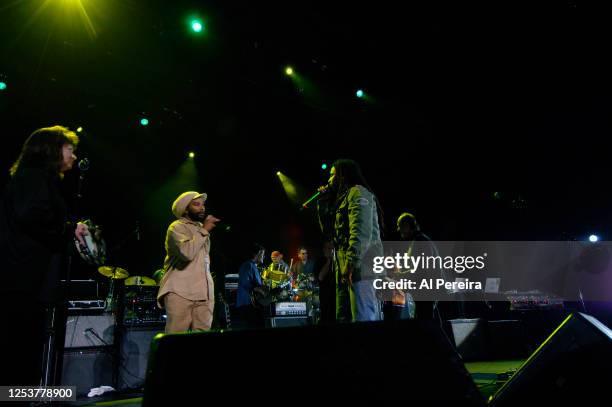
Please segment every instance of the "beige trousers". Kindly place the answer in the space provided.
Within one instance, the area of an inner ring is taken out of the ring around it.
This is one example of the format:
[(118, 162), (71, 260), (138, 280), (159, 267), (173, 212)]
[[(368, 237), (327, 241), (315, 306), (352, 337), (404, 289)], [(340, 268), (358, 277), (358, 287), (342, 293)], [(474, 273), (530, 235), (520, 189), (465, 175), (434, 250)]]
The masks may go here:
[(194, 331), (210, 330), (213, 319), (214, 301), (194, 301), (186, 299), (174, 293), (170, 292), (164, 296), (164, 303), (167, 314), (167, 318), (165, 332), (168, 333), (182, 332), (190, 329)]

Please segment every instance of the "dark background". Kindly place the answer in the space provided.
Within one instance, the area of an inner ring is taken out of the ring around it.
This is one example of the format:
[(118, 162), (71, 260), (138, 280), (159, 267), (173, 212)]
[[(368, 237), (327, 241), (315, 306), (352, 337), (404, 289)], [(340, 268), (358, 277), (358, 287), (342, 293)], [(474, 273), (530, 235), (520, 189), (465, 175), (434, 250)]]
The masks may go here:
[[(8, 170), (26, 137), (36, 128), (57, 124), (84, 129), (77, 155), (91, 159), (77, 213), (102, 225), (109, 250), (109, 264), (127, 268), (132, 275), (150, 275), (162, 265), (165, 230), (172, 220), (171, 203), (181, 191), (195, 190), (208, 192), (210, 212), (232, 224), (232, 232), (213, 236), (213, 269), (236, 273), (245, 243), (258, 240), (270, 250), (283, 250), (286, 261), (303, 242), (315, 249), (320, 245), (314, 212), (302, 210), (287, 197), (275, 173), (280, 169), (308, 194), (328, 179), (320, 164), (339, 158), (357, 159), (384, 208), (388, 239), (393, 239), (395, 219), (405, 209), (416, 214), (425, 231), (435, 240), (488, 239), (585, 239), (590, 233), (609, 234), (610, 206), (609, 178), (610, 90), (609, 42), (611, 31), (603, 10), (592, 10), (578, 1), (518, 2), (409, 2), (379, 2), (335, 4), (331, 2), (133, 1), (83, 1), (96, 35), (90, 33), (78, 8), (68, 9), (69, 2), (5, 2), (0, 7), (0, 74), (8, 86), (0, 95), (2, 185), (8, 180)], [(200, 36), (189, 31), (188, 16), (198, 14), (206, 26)], [(308, 86), (298, 86), (282, 72), (289, 63)], [(74, 196), (78, 171), (65, 178), (66, 191)], [(86, 277), (95, 272), (82, 264), (76, 274)], [(355, 89), (363, 88), (371, 99), (356, 99)], [(186, 153), (196, 151), (196, 159), (186, 164)], [(147, 127), (139, 125), (141, 116), (150, 119)]]

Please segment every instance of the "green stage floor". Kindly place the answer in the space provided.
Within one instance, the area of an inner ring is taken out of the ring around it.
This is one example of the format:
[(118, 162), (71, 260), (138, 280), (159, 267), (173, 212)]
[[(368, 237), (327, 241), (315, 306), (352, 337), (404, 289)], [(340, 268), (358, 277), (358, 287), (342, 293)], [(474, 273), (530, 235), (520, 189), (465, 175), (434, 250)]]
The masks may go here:
[(471, 375), (478, 388), (486, 400), (498, 390), (524, 362), (524, 360), (503, 360), (501, 361), (491, 361), (469, 362), (465, 363), (466, 368)]

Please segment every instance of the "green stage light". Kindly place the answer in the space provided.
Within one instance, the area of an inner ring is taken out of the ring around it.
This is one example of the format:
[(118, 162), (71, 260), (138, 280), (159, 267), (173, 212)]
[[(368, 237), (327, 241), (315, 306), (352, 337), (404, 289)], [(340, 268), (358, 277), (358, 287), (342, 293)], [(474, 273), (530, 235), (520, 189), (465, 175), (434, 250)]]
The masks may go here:
[(81, 127), (79, 127), (75, 130), (79, 133), (81, 133), (83, 130), (83, 128)]
[(359, 98), (363, 98), (364, 96), (364, 91), (360, 89), (359, 88), (356, 92), (356, 96)]
[(140, 121), (141, 125), (143, 126), (147, 126), (149, 124), (149, 120), (146, 118), (142, 118)]
[(279, 176), (281, 176), (282, 173), (279, 171), (277, 171), (276, 175)]
[(324, 162), (321, 166), (322, 171), (323, 170), (326, 170), (327, 168), (327, 164), (325, 163)]
[(288, 66), (290, 67), (286, 67), (285, 71), (286, 75), (291, 76), (292, 76), (294, 72), (292, 68), (292, 67)]
[(191, 21), (191, 27), (194, 32), (198, 33), (202, 31), (204, 27), (202, 22), (199, 20), (195, 19)]
[(188, 154), (189, 158), (193, 158), (191, 159), (195, 158), (195, 153), (193, 152), (189, 152)]
[(3, 90), (5, 90), (7, 88), (7, 84), (5, 82), (1, 81), (0, 82), (0, 91)]

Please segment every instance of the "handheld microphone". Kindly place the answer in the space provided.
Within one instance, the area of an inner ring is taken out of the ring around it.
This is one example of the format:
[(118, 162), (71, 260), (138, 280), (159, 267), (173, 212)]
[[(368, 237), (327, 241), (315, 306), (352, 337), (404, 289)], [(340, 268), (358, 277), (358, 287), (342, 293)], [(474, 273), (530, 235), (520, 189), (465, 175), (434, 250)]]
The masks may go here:
[[(222, 220), (218, 220), (220, 221), (215, 222), (215, 229), (213, 230), (218, 230), (224, 232), (230, 232), (232, 228), (231, 225), (226, 222)], [(206, 212), (203, 216), (204, 220), (201, 222), (205, 222), (207, 217), (210, 216), (217, 218), (217, 217)]]
[(324, 189), (318, 191), (302, 204), (302, 209), (307, 209), (309, 204), (320, 197), (320, 196), (328, 193), (330, 188), (330, 184), (326, 184), (328, 185), (323, 186)]
[(230, 232), (232, 228), (231, 227), (227, 222), (221, 221), (219, 221), (214, 224), (216, 225), (215, 230), (219, 230), (225, 232)]

